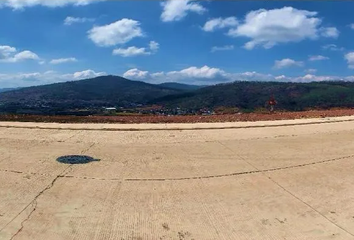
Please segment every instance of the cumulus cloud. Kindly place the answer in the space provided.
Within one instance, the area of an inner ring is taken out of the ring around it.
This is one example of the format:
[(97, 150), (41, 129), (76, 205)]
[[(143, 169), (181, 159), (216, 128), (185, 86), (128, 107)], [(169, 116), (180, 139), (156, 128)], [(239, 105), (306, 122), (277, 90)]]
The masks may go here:
[(330, 58), (320, 55), (312, 55), (314, 56), (309, 56), (309, 59), (307, 60), (312, 61), (316, 61), (327, 60)]
[(124, 78), (135, 80), (142, 80), (147, 78), (149, 74), (148, 71), (142, 71), (136, 68), (132, 69), (131, 69), (125, 72), (123, 75)]
[(326, 44), (328, 45), (324, 45), (323, 44), (322, 49), (326, 50), (337, 51), (342, 51), (345, 49), (342, 47), (338, 47), (337, 45), (333, 44)]
[(218, 29), (233, 27), (235, 27), (239, 24), (236, 18), (234, 17), (230, 17), (226, 18), (215, 18), (210, 20), (206, 22), (203, 28), (204, 31), (208, 32), (212, 32)]
[(54, 59), (50, 61), (50, 64), (59, 64), (72, 62), (76, 62), (79, 61), (75, 58), (71, 57), (70, 58), (66, 58)]
[(289, 77), (285, 75), (275, 76), (271, 74), (266, 74), (255, 72), (230, 73), (218, 68), (214, 68), (207, 66), (199, 68), (194, 66), (177, 71), (151, 73), (147, 71), (143, 71), (136, 68), (128, 70), (124, 75), (125, 78), (133, 80), (138, 80), (152, 83), (177, 82), (191, 84), (201, 84), (199, 85), (222, 83), (237, 81), (265, 81), (288, 82), (301, 82), (324, 81), (344, 80), (345, 81), (354, 81), (354, 76), (347, 76), (343, 77), (337, 76), (325, 76), (310, 74), (310, 72), (315, 73), (314, 69), (308, 69), (309, 73), (302, 76), (293, 77)]
[(159, 47), (159, 43), (158, 43), (154, 41), (150, 41), (148, 46), (150, 50), (149, 52), (147, 48), (140, 48), (133, 46), (126, 48), (122, 48), (114, 49), (112, 53), (114, 55), (119, 55), (123, 57), (130, 57), (142, 55), (149, 55), (154, 54), (158, 51)]
[(158, 43), (154, 41), (150, 41), (149, 46), (150, 50), (154, 52), (156, 52), (159, 48), (159, 43)]
[(200, 85), (221, 83), (230, 82), (237, 80), (251, 81), (255, 80), (260, 81), (270, 81), (275, 80), (273, 76), (269, 74), (263, 74), (255, 72), (229, 73), (219, 68), (215, 68), (207, 66), (199, 67), (193, 66), (177, 71), (161, 72), (151, 73), (147, 71), (143, 71), (136, 68), (127, 71), (123, 76), (128, 79), (145, 81), (152, 83), (175, 82), (190, 84), (200, 84)]
[(88, 30), (88, 36), (97, 46), (104, 47), (114, 46), (119, 44), (123, 44), (128, 42), (134, 38), (138, 37), (142, 37), (144, 35), (139, 22), (131, 19), (125, 18), (110, 24), (102, 26), (97, 26), (93, 27), (89, 32)]
[(129, 57), (141, 55), (150, 55), (151, 53), (147, 51), (146, 52), (146, 48), (138, 48), (134, 46), (126, 48), (122, 48), (114, 49), (113, 51), (113, 55), (119, 55), (123, 57)]
[(68, 16), (64, 21), (64, 25), (68, 25), (68, 26), (73, 24), (75, 23), (79, 23), (92, 22), (96, 20), (92, 18), (81, 18)]
[(104, 72), (96, 72), (93, 70), (88, 69), (90, 70), (85, 70), (80, 72), (76, 72), (72, 74), (72, 79), (77, 80), (85, 79), (89, 78), (100, 77), (98, 76), (103, 76), (108, 75)]
[(222, 70), (218, 68), (211, 68), (207, 66), (204, 66), (200, 68), (196, 67), (192, 67), (184, 69), (178, 72), (169, 72), (168, 74), (173, 76), (175, 74), (181, 75), (186, 77), (195, 78), (214, 78), (218, 76), (222, 76), (226, 73)]
[(178, 21), (183, 19), (190, 12), (194, 12), (198, 14), (202, 14), (207, 11), (206, 10), (200, 3), (193, 2), (190, 0), (168, 0), (166, 1), (161, 3), (162, 8), (163, 6), (163, 11), (161, 15), (161, 20), (164, 22)]
[(0, 59), (2, 59), (10, 57), (10, 55), (11, 55), (17, 52), (16, 48), (8, 46), (0, 46)]
[(273, 68), (278, 69), (280, 69), (294, 66), (301, 67), (303, 66), (303, 62), (299, 61), (296, 61), (292, 59), (286, 58), (287, 59), (277, 60), (276, 60)]
[(354, 52), (350, 52), (346, 54), (345, 54), (344, 58), (345, 58), (348, 64), (348, 68), (353, 69), (354, 69)]
[(306, 71), (304, 72), (311, 73), (316, 73), (317, 71), (317, 69), (307, 69), (303, 71)]
[(53, 7), (62, 7), (67, 5), (82, 6), (90, 4), (96, 2), (103, 1), (105, 0), (2, 0), (0, 4), (0, 7), (9, 7), (15, 9), (22, 9), (26, 7), (31, 7), (39, 5), (42, 6), (55, 8)]
[[(233, 73), (227, 72), (221, 69), (207, 66), (201, 67), (197, 67), (193, 66), (179, 71), (159, 72), (150, 73), (149, 71), (143, 71), (136, 68), (129, 70), (122, 75), (127, 79), (143, 81), (151, 83), (175, 82), (204, 85), (230, 82), (237, 81), (265, 81), (288, 82), (302, 82), (343, 80), (344, 81), (354, 81), (354, 76), (346, 76), (342, 77), (338, 76), (325, 76), (310, 74), (305, 74), (304, 76), (290, 77), (284, 75), (276, 76), (269, 74), (260, 73), (253, 71), (249, 72)], [(43, 73), (37, 72), (9, 74), (0, 74), (0, 84), (3, 88), (22, 87), (40, 85), (61, 82), (72, 81), (108, 75), (104, 72), (98, 72), (89, 69), (89, 70), (74, 72), (75, 73), (64, 74), (53, 71), (48, 71)]]
[(349, 80), (350, 78), (351, 77), (346, 78), (335, 76), (319, 76), (310, 74), (306, 74), (305, 76), (300, 77), (290, 78), (290, 81), (299, 82), (306, 82), (321, 81), (325, 81), (342, 80)]
[(298, 42), (308, 39), (314, 40), (319, 38), (320, 36), (333, 38), (338, 37), (339, 31), (334, 27), (320, 27), (322, 20), (317, 17), (318, 13), (311, 11), (301, 10), (291, 7), (282, 7), (284, 8), (270, 10), (262, 9), (249, 12), (241, 23), (236, 27), (230, 28), (227, 34), (232, 37), (246, 37), (250, 39), (243, 47), (250, 50), (257, 46), (261, 46), (267, 49), (271, 48), (279, 43)]
[(211, 52), (222, 51), (226, 51), (235, 49), (234, 48), (234, 46), (232, 45), (227, 45), (223, 46), (213, 46), (211, 50)]
[(226, 72), (218, 68), (213, 68), (206, 66), (199, 68), (194, 66), (192, 67), (186, 68), (179, 71), (162, 72), (152, 73), (151, 74), (147, 71), (142, 71), (136, 68), (129, 70), (122, 75), (126, 78), (136, 80), (142, 80), (150, 82), (158, 83), (167, 82), (182, 82), (187, 83), (192, 81), (195, 83), (197, 82), (214, 81), (217, 77), (219, 81), (224, 82), (226, 81), (228, 77)]
[(39, 60), (39, 59), (38, 55), (32, 52), (27, 50), (19, 52), (18, 52), (16, 48), (9, 46), (0, 46), (0, 62), (7, 63), (15, 63), (27, 60)]
[(321, 36), (329, 38), (337, 38), (339, 35), (339, 30), (338, 32), (337, 28), (333, 27), (328, 27), (326, 28), (321, 28), (320, 30)]
[(90, 69), (88, 70), (80, 71), (72, 73), (64, 74), (59, 73), (54, 71), (47, 71), (42, 73), (38, 72), (27, 73), (7, 74), (0, 74), (0, 85), (5, 88), (20, 87), (24, 87), (48, 84), (59, 82), (64, 82), (68, 81), (79, 80), (101, 76), (108, 75), (104, 72), (96, 72)]

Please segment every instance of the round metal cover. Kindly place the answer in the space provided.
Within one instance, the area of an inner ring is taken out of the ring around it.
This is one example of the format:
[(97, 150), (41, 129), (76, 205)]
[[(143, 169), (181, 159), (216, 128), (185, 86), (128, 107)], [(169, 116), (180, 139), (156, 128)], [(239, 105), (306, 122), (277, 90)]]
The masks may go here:
[(86, 164), (95, 161), (100, 161), (99, 159), (95, 159), (89, 156), (81, 155), (68, 155), (66, 156), (62, 156), (58, 158), (57, 159), (58, 162), (66, 164)]

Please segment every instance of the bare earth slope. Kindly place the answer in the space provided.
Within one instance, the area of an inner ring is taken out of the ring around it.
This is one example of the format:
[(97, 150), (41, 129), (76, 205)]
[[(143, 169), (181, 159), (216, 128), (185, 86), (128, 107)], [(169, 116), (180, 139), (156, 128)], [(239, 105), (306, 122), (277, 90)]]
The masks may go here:
[[(82, 127), (70, 131), (71, 125), (57, 124), (51, 129), (22, 128), (32, 124), (26, 123), (0, 123), (0, 239), (30, 240), (63, 239), (114, 239), (125, 240), (186, 239), (190, 240), (227, 239), (354, 239), (354, 140), (354, 117), (324, 120), (304, 120), (271, 122), (279, 126), (267, 127), (265, 123), (233, 123), (233, 127), (248, 127), (231, 129), (167, 130), (149, 130), (150, 125), (139, 125), (147, 131), (113, 131), (96, 129), (86, 130)], [(57, 162), (58, 156), (84, 154), (100, 160), (85, 164), (70, 165)], [(314, 123), (309, 125), (293, 125), (297, 122)], [(180, 129), (189, 127), (183, 124)]]

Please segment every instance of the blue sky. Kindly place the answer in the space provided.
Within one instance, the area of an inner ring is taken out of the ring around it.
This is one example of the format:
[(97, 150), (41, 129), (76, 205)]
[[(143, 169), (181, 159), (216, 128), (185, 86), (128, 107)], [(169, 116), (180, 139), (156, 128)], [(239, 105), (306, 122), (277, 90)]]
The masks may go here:
[(354, 17), (352, 13), (354, 2), (286, 1), (275, 2), (271, 1), (198, 1), (178, 0), (161, 2), (155, 1), (60, 0), (2, 0), (0, 7), (0, 88), (27, 86), (81, 79), (109, 74), (124, 76), (129, 79), (156, 83), (172, 81), (194, 84), (210, 84), (240, 80), (281, 81), (294, 81), (298, 82), (332, 80), (354, 80)]

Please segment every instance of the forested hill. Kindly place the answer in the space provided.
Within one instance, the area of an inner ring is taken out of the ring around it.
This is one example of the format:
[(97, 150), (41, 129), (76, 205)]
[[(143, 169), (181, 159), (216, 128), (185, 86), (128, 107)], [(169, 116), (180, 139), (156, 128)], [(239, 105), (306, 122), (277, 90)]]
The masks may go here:
[(238, 82), (223, 84), (207, 87), (191, 92), (166, 96), (155, 100), (155, 103), (172, 107), (191, 108), (195, 109), (202, 108), (213, 108), (221, 106), (228, 107), (235, 107), (252, 110), (263, 107), (272, 94), (278, 102), (278, 108), (288, 110), (303, 110), (307, 108), (351, 107), (354, 107), (354, 83), (350, 82), (345, 82), (337, 81), (335, 82), (323, 82), (301, 83), (265, 82)]
[(97, 78), (46, 85), (24, 88), (17, 90), (0, 93), (0, 104), (7, 104), (11, 103), (31, 105), (36, 104), (43, 104), (51, 106), (56, 105), (65, 105), (73, 107), (75, 106), (90, 105), (98, 106), (103, 105), (126, 105), (132, 103), (144, 104), (156, 98), (162, 97), (167, 95), (181, 93), (182, 91), (178, 89), (174, 89), (142, 82), (128, 80), (124, 78), (116, 76), (103, 76)]
[(136, 104), (143, 105), (157, 104), (167, 108), (174, 108), (195, 109), (206, 108), (213, 109), (219, 107), (235, 107), (252, 111), (263, 107), (272, 94), (278, 102), (277, 108), (287, 110), (303, 110), (309, 108), (354, 107), (354, 83), (337, 81), (333, 82), (294, 83), (274, 82), (236, 82), (205, 87), (174, 84), (155, 85), (137, 81), (132, 81), (118, 76), (105, 76), (91, 79), (46, 85), (19, 89), (0, 93), (0, 109), (9, 106), (15, 110), (24, 106), (37, 109), (42, 107), (68, 109), (84, 107), (100, 107), (105, 106), (130, 107)]

